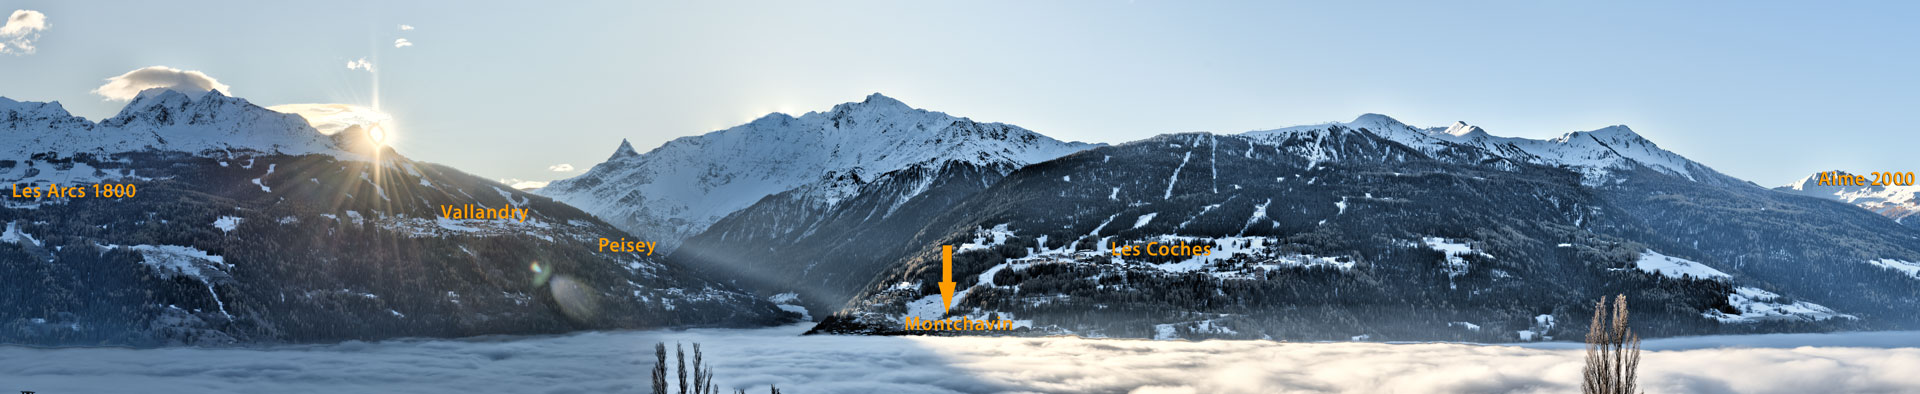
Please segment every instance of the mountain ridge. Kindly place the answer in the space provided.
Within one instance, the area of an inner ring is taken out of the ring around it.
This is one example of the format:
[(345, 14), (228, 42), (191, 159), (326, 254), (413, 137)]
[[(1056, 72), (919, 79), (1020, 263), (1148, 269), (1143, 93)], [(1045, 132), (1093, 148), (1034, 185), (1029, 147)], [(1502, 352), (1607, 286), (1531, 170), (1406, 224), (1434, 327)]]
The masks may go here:
[[(733, 277), (761, 291), (800, 294), (796, 301), (826, 320), (816, 333), (887, 333), (885, 321), (905, 316), (933, 319), (956, 316), (932, 313), (927, 249), (939, 244), (957, 245), (969, 255), (955, 273), (964, 288), (957, 300), (971, 318), (1048, 316), (1057, 313), (1006, 304), (1008, 283), (1041, 279), (1041, 288), (1011, 287), (1016, 295), (1074, 281), (1070, 275), (1147, 275), (1156, 286), (1220, 286), (1221, 292), (1273, 277), (1312, 277), (1326, 291), (1356, 290), (1357, 283), (1316, 273), (1328, 267), (1369, 267), (1379, 263), (1416, 264), (1365, 275), (1439, 275), (1441, 289), (1518, 292), (1515, 297), (1559, 300), (1536, 289), (1560, 289), (1582, 295), (1621, 270), (1647, 275), (1626, 278), (1640, 288), (1608, 289), (1669, 294), (1668, 317), (1680, 320), (1657, 331), (1672, 334), (1792, 327), (1796, 330), (1902, 323), (1862, 304), (1841, 300), (1794, 301), (1812, 291), (1802, 283), (1774, 284), (1798, 271), (1779, 267), (1737, 269), (1724, 264), (1752, 258), (1731, 249), (1670, 241), (1699, 236), (1674, 219), (1713, 209), (1675, 207), (1673, 202), (1731, 192), (1730, 204), (1780, 205), (1780, 196), (1664, 149), (1625, 126), (1615, 125), (1542, 140), (1499, 137), (1466, 122), (1421, 129), (1380, 114), (1362, 114), (1356, 120), (1232, 134), (1185, 133), (1098, 147), (1008, 169), (961, 169), (918, 166), (887, 172), (859, 172), (769, 195), (728, 214), (692, 236), (668, 260)], [(1197, 240), (1235, 251), (1230, 260), (1175, 264), (1181, 271), (1168, 271), (1166, 259), (1126, 260), (1123, 269), (1077, 265), (1104, 259), (1078, 254), (1104, 250), (1107, 240), (1060, 234), (1060, 227), (1137, 240)], [(1823, 263), (1845, 264), (1833, 270), (1884, 286), (1859, 293), (1879, 300), (1910, 285), (1880, 272), (1879, 266), (1903, 267), (1912, 250), (1895, 247), (1870, 250), (1817, 249)], [(1443, 230), (1349, 242), (1328, 241), (1322, 232), (1351, 217), (1350, 208), (1420, 206), (1388, 215), (1420, 215), (1419, 225)], [(1579, 319), (1578, 304), (1565, 299), (1545, 317), (1499, 306), (1446, 312), (1517, 317), (1514, 322), (1476, 321), (1506, 331), (1453, 339), (1512, 340), (1566, 334), (1535, 320)], [(1384, 184), (1424, 188), (1466, 207), (1442, 208), (1380, 189), (1325, 195), (1362, 174), (1398, 180)], [(1222, 337), (1213, 323), (1243, 328), (1277, 323), (1257, 314), (1243, 321), (1157, 322), (1191, 338)], [(1532, 227), (1526, 234), (1491, 237), (1482, 230), (1447, 228), (1449, 214), (1497, 217), (1484, 228)], [(1156, 336), (1135, 326), (1076, 326), (1056, 321), (1039, 333)], [(1541, 277), (1503, 285), (1499, 278), (1528, 272), (1513, 263), (1553, 252), (1564, 267), (1539, 268)], [(1659, 266), (1731, 271), (1724, 279), (1699, 281), (1698, 275), (1661, 275)], [(1421, 249), (1473, 250), (1441, 259), (1439, 271), (1419, 267)], [(1380, 337), (1434, 338), (1435, 332), (1399, 327), (1373, 333)], [(972, 216), (969, 212), (1000, 212), (1027, 204), (1051, 207), (1017, 216)], [(1526, 216), (1480, 204), (1496, 195), (1509, 206), (1536, 205)], [(804, 115), (836, 119), (864, 106), (851, 103)], [(747, 125), (776, 126), (798, 122), (800, 118), (771, 113)], [(1510, 240), (1519, 239), (1594, 238), (1593, 245)], [(1289, 196), (1300, 201), (1248, 197), (1242, 188)], [(1420, 296), (1443, 305), (1462, 301), (1431, 294)], [(1474, 199), (1451, 189), (1463, 187), (1489, 197)], [(1327, 319), (1351, 319), (1350, 311), (1328, 311)], [(1180, 203), (1210, 196), (1225, 196), (1226, 201)], [(1137, 168), (1128, 174), (1113, 174), (1106, 166)], [(1721, 245), (1752, 241), (1706, 237)], [(1507, 252), (1482, 251), (1478, 245), (1501, 245)], [(1004, 275), (1045, 266), (1046, 273)], [(1811, 311), (1800, 315), (1771, 314), (1784, 309)], [(1212, 267), (1221, 262), (1267, 268)], [(1840, 254), (1859, 254), (1857, 260), (1831, 260)], [(1716, 219), (1719, 226), (1742, 226), (1741, 222)], [(941, 190), (934, 199), (919, 193), (930, 188)], [(1193, 268), (1217, 278), (1187, 276)], [(1406, 323), (1368, 318), (1376, 324), (1402, 325)], [(1369, 297), (1409, 297), (1389, 291)], [(1086, 184), (1116, 183), (1094, 191)], [(1439, 245), (1406, 249), (1401, 243)], [(1236, 284), (1201, 284), (1219, 278)], [(1791, 233), (1767, 226), (1766, 233)]]
[(588, 210), (635, 234), (661, 243), (663, 251), (671, 251), (680, 241), (699, 233), (712, 223), (767, 196), (807, 187), (815, 202), (832, 206), (864, 183), (882, 174), (915, 166), (938, 167), (941, 162), (960, 161), (983, 166), (1033, 163), (1097, 145), (1059, 141), (1013, 125), (975, 122), (970, 119), (912, 107), (876, 92), (859, 102), (837, 104), (827, 111), (809, 112), (797, 117), (781, 113), (772, 113), (741, 125), (700, 135), (676, 138), (644, 153), (635, 152), (625, 139), (609, 160), (595, 165), (584, 174), (551, 183), (537, 192)]
[(1752, 183), (1719, 173), (1706, 166), (1659, 147), (1624, 125), (1613, 125), (1594, 130), (1569, 132), (1550, 139), (1534, 139), (1494, 136), (1482, 128), (1461, 121), (1445, 127), (1417, 128), (1386, 115), (1369, 113), (1345, 123), (1335, 122), (1245, 132), (1240, 134), (1269, 140), (1305, 133), (1325, 133), (1331, 129), (1365, 130), (1429, 154), (1446, 151), (1449, 145), (1469, 146), (1508, 160), (1575, 168), (1582, 173), (1585, 182), (1596, 186), (1619, 180), (1613, 174), (1637, 165), (1696, 181), (1727, 185)]
[[(0, 107), (8, 121), (8, 132), (0, 135), (11, 146), (4, 153), (23, 157), (41, 154), (68, 156), (83, 154), (99, 155), (140, 150), (175, 151), (198, 153), (217, 151), (244, 151), (287, 154), (321, 153), (349, 157), (329, 139), (315, 130), (301, 116), (271, 111), (252, 104), (245, 99), (227, 96), (216, 90), (207, 91), (196, 97), (169, 89), (156, 88), (143, 91), (113, 116), (94, 123), (69, 114), (57, 103), (35, 103), (6, 100), (12, 104)], [(20, 111), (28, 106), (38, 106), (35, 110)]]
[[(39, 345), (139, 346), (271, 344), (501, 334), (550, 334), (589, 329), (755, 326), (786, 322), (797, 316), (724, 282), (642, 254), (596, 253), (591, 246), (598, 238), (632, 237), (578, 209), (445, 166), (411, 160), (367, 138), (363, 124), (326, 136), (298, 115), (277, 112), (214, 91), (194, 96), (150, 89), (113, 117), (96, 123), (64, 116), (58, 105), (0, 101), (0, 140), (25, 143), (0, 152), (0, 181), (20, 187), (122, 184), (138, 186), (134, 197), (9, 198), (0, 212), (0, 275), (32, 285), (0, 287), (0, 342)], [(445, 206), (524, 209), (521, 221), (454, 219), (441, 216)]]
[(1812, 174), (1798, 182), (1774, 188), (1778, 191), (1836, 201), (1857, 206), (1890, 218), (1901, 224), (1920, 229), (1920, 218), (1915, 218), (1915, 214), (1920, 214), (1920, 186), (1858, 186), (1820, 185), (1819, 181), (1823, 175), (1835, 178), (1846, 175), (1854, 175), (1846, 171), (1834, 170)]
[[(892, 264), (814, 333), (899, 333), (902, 318), (1011, 318), (1029, 334), (1168, 338), (1277, 338), (1338, 341), (1361, 335), (1384, 339), (1512, 341), (1577, 335), (1573, 328), (1551, 324), (1591, 314), (1590, 297), (1623, 293), (1650, 303), (1650, 335), (1910, 327), (1917, 322), (1896, 312), (1913, 303), (1920, 284), (1901, 271), (1920, 255), (1914, 234), (1862, 210), (1799, 199), (1737, 182), (1715, 181), (1717, 172), (1658, 170), (1612, 148), (1589, 146), (1610, 160), (1588, 168), (1526, 158), (1516, 144), (1409, 146), (1398, 141), (1422, 141), (1412, 128), (1388, 128), (1383, 116), (1366, 126), (1316, 125), (1248, 135), (1176, 134), (1100, 148), (1020, 169), (921, 228)], [(1110, 244), (1150, 243), (1200, 242), (1226, 254), (1207, 258), (1109, 256)], [(951, 312), (943, 312), (932, 284), (940, 280), (937, 245), (958, 245), (953, 275), (962, 287)], [(1630, 139), (1627, 128), (1602, 128), (1599, 133), (1570, 133), (1565, 139), (1631, 143), (1622, 148), (1658, 149)], [(1829, 229), (1826, 239), (1793, 226), (1797, 222)], [(1676, 267), (1709, 267), (1694, 273), (1668, 272)]]

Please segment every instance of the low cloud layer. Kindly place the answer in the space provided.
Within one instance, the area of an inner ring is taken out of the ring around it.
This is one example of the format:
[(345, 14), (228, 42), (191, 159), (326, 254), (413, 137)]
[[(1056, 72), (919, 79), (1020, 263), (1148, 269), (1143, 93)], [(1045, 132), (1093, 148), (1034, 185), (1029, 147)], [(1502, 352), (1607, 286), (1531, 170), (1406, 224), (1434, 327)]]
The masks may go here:
[(568, 163), (561, 163), (549, 167), (549, 171), (560, 172), (571, 172), (575, 170), (575, 167)]
[(41, 32), (51, 28), (44, 14), (38, 11), (30, 10), (15, 10), (0, 28), (0, 53), (16, 55), (33, 54), (36, 50), (34, 43), (39, 37)]
[(544, 187), (548, 185), (551, 181), (531, 181), (514, 178), (501, 178), (496, 180), (497, 182), (508, 185), (514, 189), (523, 190), (535, 189)]
[[(1259, 341), (1156, 342), (1119, 340), (938, 338), (915, 341), (953, 359), (953, 365), (970, 371), (985, 384), (1039, 392), (1227, 393), (1310, 392), (1505, 393), (1578, 393), (1583, 350), (1452, 344), (1286, 343)], [(1790, 349), (1724, 348), (1645, 352), (1642, 370), (1641, 388), (1656, 393), (1904, 392), (1920, 389), (1920, 377), (1893, 372), (1920, 367), (1920, 349), (1824, 348), (1803, 347)]]
[[(420, 340), (246, 349), (0, 348), (0, 389), (48, 392), (237, 393), (327, 393), (350, 392), (466, 393), (485, 392), (548, 393), (645, 392), (654, 342), (703, 343), (721, 389), (764, 393), (769, 383), (795, 393), (887, 392), (941, 393), (1037, 392), (1042, 393), (1116, 392), (1149, 393), (1402, 392), (1437, 393), (1492, 392), (1529, 393), (1577, 392), (1582, 351), (1492, 345), (1108, 340), (1069, 338), (967, 338), (800, 336), (802, 326), (761, 329), (585, 333), (561, 336), (464, 340)], [(1790, 348), (1712, 348), (1646, 352), (1640, 383), (1648, 393), (1916, 392), (1920, 383), (1920, 348), (1797, 347), (1792, 343), (1749, 343)], [(1900, 334), (1911, 345), (1920, 333)], [(1760, 341), (1791, 341), (1790, 337), (1771, 337)]]
[(316, 103), (314, 104), (287, 104), (268, 107), (269, 110), (299, 115), (306, 119), (315, 129), (323, 134), (330, 135), (337, 133), (355, 125), (369, 125), (388, 121), (392, 119), (390, 115), (366, 107), (343, 104)]
[(190, 94), (197, 94), (212, 90), (218, 90), (226, 94), (232, 95), (230, 87), (199, 71), (184, 70), (163, 66), (153, 66), (134, 70), (108, 79), (107, 83), (92, 91), (110, 100), (131, 100), (141, 91), (154, 88), (164, 88)]

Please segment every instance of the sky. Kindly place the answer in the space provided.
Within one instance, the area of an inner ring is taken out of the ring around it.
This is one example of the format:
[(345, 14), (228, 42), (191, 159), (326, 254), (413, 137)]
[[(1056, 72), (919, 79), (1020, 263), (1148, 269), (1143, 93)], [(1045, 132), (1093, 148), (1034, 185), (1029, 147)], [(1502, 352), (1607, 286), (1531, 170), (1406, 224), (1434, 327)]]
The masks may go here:
[(93, 92), (110, 78), (153, 65), (200, 72), (255, 104), (338, 103), (372, 106), (375, 97), (397, 125), (392, 143), (401, 154), (497, 179), (545, 181), (574, 176), (606, 158), (624, 138), (644, 152), (671, 139), (732, 127), (771, 112), (806, 113), (880, 92), (918, 107), (986, 121), (1010, 123), (1065, 140), (1117, 143), (1173, 132), (1204, 131), (1227, 133), (1351, 119), (1363, 113), (1382, 113), (1423, 128), (1465, 120), (1496, 135), (1541, 138), (1624, 123), (1669, 150), (1763, 186), (1783, 185), (1822, 170), (1915, 171), (1910, 154), (1920, 136), (1903, 116), (1920, 104), (1920, 2), (1473, 2), (1375, 1), (1327, 2), (1016, 1), (954, 2), (843, 1), (595, 2), (133, 2), (5, 1), (0, 11), (33, 10), (44, 16), (30, 29), (0, 26), (0, 97), (63, 103), (71, 112), (97, 121), (125, 105)]

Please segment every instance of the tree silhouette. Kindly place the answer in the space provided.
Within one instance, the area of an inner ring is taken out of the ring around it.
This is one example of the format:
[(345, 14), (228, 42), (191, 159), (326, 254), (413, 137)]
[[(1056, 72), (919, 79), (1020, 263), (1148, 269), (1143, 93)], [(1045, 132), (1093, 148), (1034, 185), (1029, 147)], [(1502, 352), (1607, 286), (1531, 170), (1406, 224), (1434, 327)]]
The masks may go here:
[(678, 364), (678, 371), (677, 369), (679, 387), (678, 394), (688, 394), (687, 371), (684, 347), (680, 344), (676, 343), (676, 357)]
[(667, 371), (665, 347), (663, 343), (657, 343), (655, 348), (656, 352), (656, 363), (652, 371), (652, 394), (667, 394), (668, 389), (666, 378)]
[(1582, 386), (1584, 394), (1630, 394), (1637, 391), (1637, 371), (1640, 353), (1640, 338), (1628, 328), (1628, 311), (1625, 294), (1617, 295), (1610, 322), (1606, 319), (1607, 303), (1604, 297), (1596, 303), (1595, 311), (1586, 340), (1586, 355)]
[[(679, 386), (677, 392), (683, 394), (720, 394), (717, 384), (713, 382), (714, 374), (713, 368), (705, 363), (702, 347), (699, 343), (693, 343), (693, 364), (690, 370), (693, 380), (690, 384), (687, 379), (689, 372), (684, 347), (680, 344), (676, 344), (676, 351), (678, 370), (673, 372), (678, 376)], [(656, 362), (652, 372), (653, 394), (667, 394), (669, 390), (667, 355), (664, 343), (656, 343)], [(777, 394), (780, 390), (775, 386), (770, 386), (771, 393)], [(745, 394), (745, 389), (736, 389), (736, 393)]]

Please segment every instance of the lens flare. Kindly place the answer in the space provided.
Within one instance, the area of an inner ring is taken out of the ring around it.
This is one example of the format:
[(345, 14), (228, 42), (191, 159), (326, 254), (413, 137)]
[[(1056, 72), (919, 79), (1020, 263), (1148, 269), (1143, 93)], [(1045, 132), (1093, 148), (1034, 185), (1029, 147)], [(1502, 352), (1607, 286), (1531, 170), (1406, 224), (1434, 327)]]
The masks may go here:
[(552, 274), (549, 267), (543, 265), (536, 261), (529, 264), (529, 270), (534, 273), (534, 276), (532, 286), (536, 288), (547, 284), (548, 281)]
[(560, 275), (554, 277), (549, 288), (554, 300), (564, 315), (578, 322), (587, 323), (595, 321), (597, 317), (598, 296), (591, 286), (567, 275)]
[(375, 123), (367, 133), (368, 139), (374, 143), (374, 144), (384, 146), (385, 143), (388, 137), (388, 133), (385, 126)]

